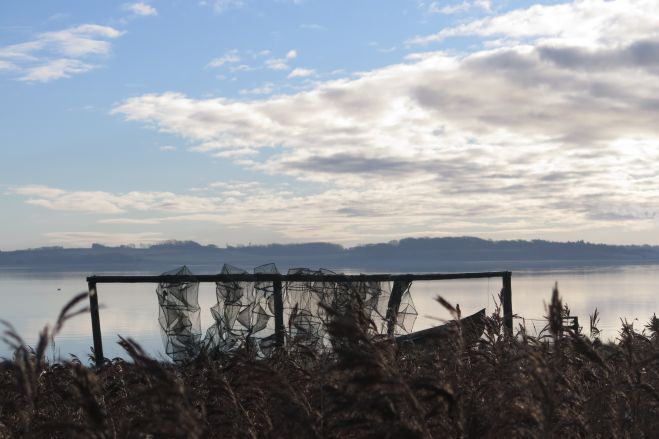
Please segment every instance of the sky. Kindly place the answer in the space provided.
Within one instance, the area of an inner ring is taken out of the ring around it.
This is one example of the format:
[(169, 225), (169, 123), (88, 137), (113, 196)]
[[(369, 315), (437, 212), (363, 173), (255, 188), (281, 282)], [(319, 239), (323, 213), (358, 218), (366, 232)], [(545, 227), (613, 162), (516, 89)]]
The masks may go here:
[(0, 10), (0, 251), (54, 245), (74, 247), (95, 243), (143, 245), (173, 239), (220, 245), (326, 241), (349, 246), (411, 237), (476, 236), (491, 239), (582, 240), (618, 244), (659, 244), (659, 4), (656, 0), (519, 1), (515, 0), (155, 0), (139, 2), (88, 0), (2, 0)]

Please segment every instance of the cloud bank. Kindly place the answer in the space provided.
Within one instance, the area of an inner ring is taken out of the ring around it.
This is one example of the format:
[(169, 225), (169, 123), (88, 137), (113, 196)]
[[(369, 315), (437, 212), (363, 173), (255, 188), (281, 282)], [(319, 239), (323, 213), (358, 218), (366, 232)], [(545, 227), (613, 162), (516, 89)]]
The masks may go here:
[(531, 7), (467, 23), (413, 39), (412, 44), (428, 44), (459, 36), (481, 37), (480, 47), (460, 55), (437, 50), (413, 54), (397, 64), (332, 81), (318, 82), (307, 91), (258, 99), (196, 98), (173, 91), (134, 97), (121, 102), (112, 113), (192, 142), (196, 151), (230, 160), (253, 171), (292, 178), (299, 183), (286, 188), (259, 186), (229, 194), (215, 186), (199, 194), (67, 192), (52, 188), (19, 188), (32, 204), (59, 210), (77, 210), (89, 198), (94, 211), (116, 216), (103, 221), (130, 223), (138, 212), (150, 213), (139, 220), (157, 224), (169, 221), (204, 221), (233, 226), (252, 224), (301, 240), (323, 239), (351, 243), (414, 235), (474, 234), (504, 237), (618, 227), (637, 230), (656, 230), (659, 207), (659, 172), (654, 171), (659, 155), (659, 3), (645, 0), (580, 0), (571, 3)]

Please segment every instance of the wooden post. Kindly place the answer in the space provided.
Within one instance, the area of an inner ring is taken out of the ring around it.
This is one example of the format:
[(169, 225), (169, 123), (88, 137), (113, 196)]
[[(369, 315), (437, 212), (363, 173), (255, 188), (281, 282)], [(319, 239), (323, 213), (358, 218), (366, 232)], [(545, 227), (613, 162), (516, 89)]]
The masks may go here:
[(95, 362), (97, 367), (103, 365), (104, 359), (100, 322), (98, 299), (96, 282), (88, 282), (90, 306), (91, 319), (93, 338)]
[(275, 331), (276, 343), (278, 347), (283, 347), (285, 343), (285, 338), (284, 315), (283, 305), (282, 280), (274, 280), (273, 283), (274, 310), (275, 326)]
[(403, 293), (405, 292), (411, 283), (410, 281), (396, 280), (394, 282), (392, 291), (388, 303), (386, 316), (387, 324), (387, 333), (390, 337), (394, 335), (397, 322), (397, 318)]
[(504, 323), (506, 330), (509, 335), (512, 335), (513, 329), (513, 322), (512, 299), (512, 291), (511, 282), (512, 272), (505, 272), (503, 275), (503, 279), (502, 300), (504, 319)]

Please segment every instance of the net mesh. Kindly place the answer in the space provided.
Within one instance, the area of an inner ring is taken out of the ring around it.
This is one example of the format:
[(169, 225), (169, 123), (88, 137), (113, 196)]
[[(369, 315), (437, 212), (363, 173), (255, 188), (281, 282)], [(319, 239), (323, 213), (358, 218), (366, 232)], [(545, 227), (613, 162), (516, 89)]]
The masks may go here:
[[(326, 331), (323, 323), (326, 313), (320, 304), (325, 304), (326, 299), (324, 294), (330, 283), (318, 280), (313, 282), (287, 282), (283, 291), (284, 315), (284, 320), (287, 324), (287, 343), (290, 348), (315, 351), (319, 351), (326, 347)], [(289, 269), (288, 274), (322, 275), (326, 270), (315, 271), (305, 268)]]
[[(198, 294), (199, 284), (195, 282), (183, 282), (171, 283), (167, 282), (159, 284), (156, 291), (159, 303), (159, 322), (166, 354), (176, 363), (183, 363), (195, 357), (199, 351), (201, 339), (200, 310), (198, 302)], [(183, 275), (192, 276), (192, 272), (187, 267), (183, 267), (162, 274), (167, 275)]]
[(418, 313), (411, 296), (411, 283), (407, 284), (403, 292), (398, 310), (394, 332), (395, 335), (399, 335), (411, 333), (418, 315)]
[[(387, 310), (391, 293), (391, 284), (387, 282), (359, 281), (326, 281), (322, 276), (337, 274), (328, 270), (315, 271), (304, 268), (290, 269), (288, 274), (300, 274), (317, 276), (319, 280), (299, 282), (287, 282), (285, 292), (284, 315), (288, 322), (288, 332), (289, 348), (318, 351), (331, 348), (333, 342), (327, 337), (326, 326), (329, 316), (325, 309), (329, 308), (339, 315), (349, 314), (353, 309), (360, 309), (369, 324), (365, 329), (372, 334), (385, 334), (387, 330)], [(405, 333), (411, 331), (416, 317), (416, 312), (408, 289), (403, 297), (404, 314), (399, 314), (400, 321), (396, 324), (396, 333)]]
[[(208, 352), (230, 353), (244, 346), (254, 350), (260, 357), (269, 356), (277, 344), (275, 329), (275, 302), (273, 282), (226, 281), (216, 283), (216, 304), (210, 309), (213, 321), (202, 340), (199, 320), (198, 283), (159, 284), (158, 295), (160, 306), (160, 323), (167, 354), (176, 362), (184, 362), (198, 354), (202, 346)], [(392, 283), (360, 280), (326, 280), (325, 275), (336, 275), (332, 271), (321, 269), (295, 268), (288, 271), (289, 276), (297, 274), (311, 276), (310, 280), (284, 282), (282, 286), (283, 318), (285, 329), (284, 339), (286, 350), (321, 352), (332, 348), (332, 341), (327, 333), (326, 326), (331, 316), (328, 309), (339, 315), (346, 315), (358, 308), (363, 313), (366, 331), (372, 335), (388, 333), (389, 322), (387, 313), (392, 293)], [(412, 332), (417, 313), (410, 292), (410, 284), (405, 284), (393, 331), (394, 336)], [(254, 269), (255, 274), (278, 274), (275, 264), (267, 264)], [(245, 270), (225, 264), (220, 273), (225, 275), (246, 274)], [(192, 274), (186, 267), (165, 274)]]
[[(216, 295), (217, 303), (210, 309), (214, 322), (207, 331), (204, 343), (207, 350), (212, 351), (230, 352), (236, 350), (246, 343), (263, 355), (268, 355), (275, 344), (274, 329), (274, 302), (272, 282), (246, 282), (233, 281), (216, 283)], [(274, 274), (278, 273), (275, 264), (267, 264), (254, 269), (254, 274), (263, 273)], [(221, 274), (246, 274), (244, 270), (225, 264), (221, 270)]]

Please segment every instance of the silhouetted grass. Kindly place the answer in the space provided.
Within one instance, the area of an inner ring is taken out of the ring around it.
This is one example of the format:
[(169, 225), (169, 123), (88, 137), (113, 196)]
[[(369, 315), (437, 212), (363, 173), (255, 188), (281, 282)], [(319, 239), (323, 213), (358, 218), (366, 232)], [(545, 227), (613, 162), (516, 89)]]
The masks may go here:
[[(351, 315), (335, 315), (328, 327), (336, 348), (333, 355), (281, 350), (268, 360), (257, 359), (248, 347), (234, 355), (216, 358), (203, 355), (182, 368), (151, 359), (134, 340), (119, 338), (129, 360), (112, 359), (97, 367), (85, 367), (76, 359), (63, 364), (48, 364), (44, 355), (49, 341), (69, 318), (86, 309), (75, 310), (86, 297), (79, 294), (62, 312), (53, 328), (44, 328), (35, 350), (27, 349), (20, 336), (8, 325), (4, 337), (16, 350), (12, 360), (0, 364), (0, 437), (156, 438), (161, 437), (220, 438), (330, 438), (371, 437), (375, 438), (484, 437), (655, 437), (659, 428), (659, 321), (655, 315), (641, 332), (623, 321), (617, 343), (600, 343), (596, 312), (590, 319), (590, 338), (561, 324), (568, 312), (555, 289), (548, 307), (547, 326), (538, 337), (530, 336), (520, 325), (514, 337), (507, 335), (498, 309), (486, 319), (485, 331), (478, 343), (470, 345), (463, 340), (460, 326), (433, 346), (396, 345), (389, 340), (368, 336), (368, 323), (356, 309)], [(442, 302), (457, 320), (460, 310)]]

